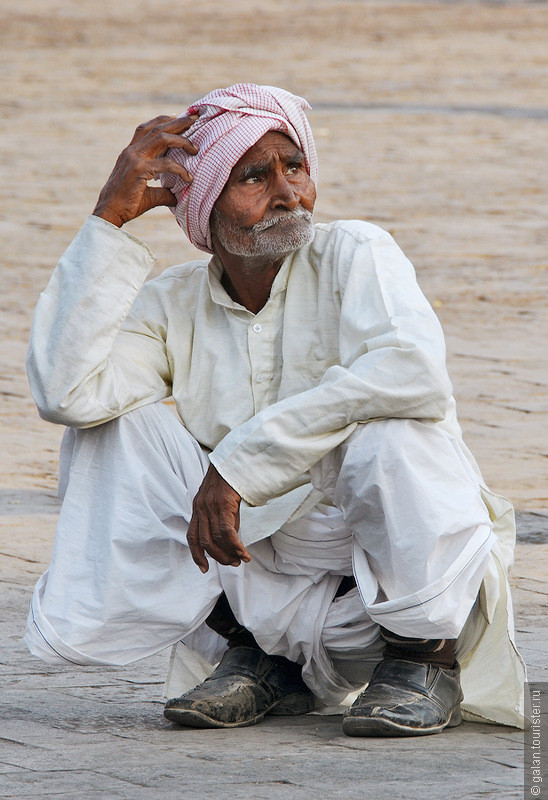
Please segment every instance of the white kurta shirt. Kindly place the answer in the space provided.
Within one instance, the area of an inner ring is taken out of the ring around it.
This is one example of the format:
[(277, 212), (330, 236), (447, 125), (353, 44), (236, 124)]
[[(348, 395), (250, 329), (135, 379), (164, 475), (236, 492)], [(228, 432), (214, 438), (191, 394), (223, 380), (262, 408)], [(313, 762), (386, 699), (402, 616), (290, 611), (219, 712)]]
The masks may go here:
[(86, 427), (105, 422), (141, 405), (173, 395), (181, 419), (193, 436), (210, 451), (213, 464), (246, 501), (257, 506), (304, 483), (308, 469), (349, 435), (358, 423), (377, 418), (401, 417), (442, 421), (460, 439), (445, 363), (445, 346), (439, 322), (417, 285), (413, 268), (389, 234), (368, 222), (350, 221), (316, 225), (315, 242), (287, 257), (276, 277), (268, 302), (256, 316), (230, 298), (220, 283), (221, 268), (215, 258), (174, 267), (143, 286), (154, 259), (148, 248), (131, 235), (91, 215), (62, 258), (37, 306), (28, 361), (29, 380), (42, 417), (73, 427)]

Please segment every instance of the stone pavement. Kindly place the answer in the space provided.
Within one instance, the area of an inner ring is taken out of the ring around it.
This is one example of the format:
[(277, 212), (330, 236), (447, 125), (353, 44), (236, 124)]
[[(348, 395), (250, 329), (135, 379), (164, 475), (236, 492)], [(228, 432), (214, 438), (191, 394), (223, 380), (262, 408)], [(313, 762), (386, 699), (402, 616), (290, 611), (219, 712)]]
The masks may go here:
[[(268, 718), (261, 725), (234, 731), (184, 730), (173, 726), (162, 717), (162, 693), (169, 652), (124, 668), (56, 668), (41, 663), (28, 654), (21, 639), (33, 582), (47, 562), (56, 515), (56, 500), (26, 492), (0, 494), (2, 530), (0, 568), (2, 595), (0, 670), (4, 684), (0, 706), (0, 797), (11, 798), (166, 800), (178, 798), (254, 799), (367, 798), (371, 800), (422, 798), (459, 800), (521, 798), (523, 734), (515, 729), (468, 723), (437, 736), (418, 739), (386, 740), (356, 739), (342, 736), (339, 717)], [(548, 570), (548, 516), (522, 513), (519, 518), (519, 540), (512, 582), (516, 601), (517, 639), (533, 680), (548, 680), (546, 597)], [(41, 537), (29, 536), (33, 526), (42, 532)]]

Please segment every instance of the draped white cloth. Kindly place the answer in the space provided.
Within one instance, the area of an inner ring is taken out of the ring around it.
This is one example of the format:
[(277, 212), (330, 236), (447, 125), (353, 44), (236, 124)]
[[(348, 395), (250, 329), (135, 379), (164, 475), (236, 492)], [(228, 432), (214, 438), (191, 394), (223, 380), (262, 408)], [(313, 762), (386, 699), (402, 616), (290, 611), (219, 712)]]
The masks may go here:
[[(381, 654), (378, 626), (429, 639), (460, 635), (458, 657), (466, 659), (486, 631), (486, 611), (475, 601), (485, 574), (495, 566), (491, 551), (497, 544), (475, 475), (454, 439), (435, 425), (408, 420), (382, 421), (359, 427), (349, 440), (319, 464), (312, 477), (327, 501), (250, 546), (252, 561), (235, 569), (211, 562), (209, 572), (202, 576), (190, 556), (185, 537), (194, 495), (208, 466), (207, 455), (164, 404), (158, 402), (86, 431), (68, 430), (63, 441), (60, 482), (63, 501), (51, 567), (40, 580), (33, 596), (26, 641), (32, 652), (50, 663), (122, 664), (156, 652), (180, 640), (206, 663), (217, 661), (226, 643), (203, 624), (222, 590), (239, 618), (267, 652), (284, 655), (303, 664), (303, 677), (322, 704), (334, 707), (365, 682)], [(334, 600), (341, 575), (355, 574), (358, 588)], [(488, 700), (479, 706), (484, 718), (500, 721), (502, 711)], [(181, 688), (181, 674), (171, 678), (171, 688)], [(187, 671), (182, 687), (189, 688)], [(424, 516), (425, 502), (432, 513)]]

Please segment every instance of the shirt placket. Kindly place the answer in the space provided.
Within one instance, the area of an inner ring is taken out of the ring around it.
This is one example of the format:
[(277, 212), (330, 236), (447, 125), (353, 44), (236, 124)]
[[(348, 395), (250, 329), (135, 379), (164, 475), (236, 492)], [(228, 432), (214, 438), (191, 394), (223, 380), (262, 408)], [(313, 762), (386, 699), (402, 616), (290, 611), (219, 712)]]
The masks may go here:
[(270, 391), (270, 385), (273, 377), (274, 363), (272, 341), (273, 343), (273, 323), (275, 316), (276, 299), (272, 297), (268, 304), (248, 323), (248, 349), (251, 371), (251, 386), (255, 413), (271, 404)]

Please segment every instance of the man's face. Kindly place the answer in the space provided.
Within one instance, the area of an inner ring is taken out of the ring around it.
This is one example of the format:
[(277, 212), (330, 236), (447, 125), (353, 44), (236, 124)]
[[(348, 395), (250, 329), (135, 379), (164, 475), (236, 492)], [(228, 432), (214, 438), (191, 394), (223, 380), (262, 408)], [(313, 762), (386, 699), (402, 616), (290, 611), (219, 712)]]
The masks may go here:
[(307, 172), (303, 154), (289, 138), (280, 132), (269, 132), (247, 151), (233, 169), (227, 182), (213, 209), (210, 221), (213, 240), (217, 239), (226, 251), (235, 255), (260, 257), (285, 255), (312, 241), (314, 234), (312, 215), (316, 194), (314, 184)]

